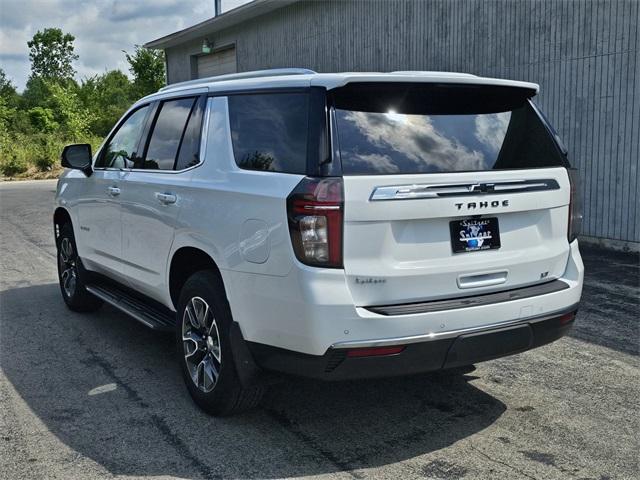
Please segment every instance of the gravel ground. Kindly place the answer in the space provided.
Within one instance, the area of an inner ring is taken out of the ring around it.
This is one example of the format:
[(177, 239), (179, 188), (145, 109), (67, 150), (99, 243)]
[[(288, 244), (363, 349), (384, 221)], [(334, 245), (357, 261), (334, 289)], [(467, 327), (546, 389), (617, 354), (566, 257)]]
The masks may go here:
[(271, 389), (260, 409), (225, 420), (206, 416), (191, 403), (174, 360), (172, 337), (153, 333), (108, 306), (88, 316), (66, 310), (57, 287), (51, 217), (55, 182), (0, 183), (0, 361), (0, 479), (79, 478), (259, 478), (302, 477), (326, 478), (533, 479), (638, 479), (640, 418), (638, 411), (640, 393), (638, 256), (583, 248), (587, 273), (583, 301), (574, 331), (556, 343), (523, 354), (481, 364), (473, 374), (462, 377), (430, 376), (333, 384), (289, 380)]

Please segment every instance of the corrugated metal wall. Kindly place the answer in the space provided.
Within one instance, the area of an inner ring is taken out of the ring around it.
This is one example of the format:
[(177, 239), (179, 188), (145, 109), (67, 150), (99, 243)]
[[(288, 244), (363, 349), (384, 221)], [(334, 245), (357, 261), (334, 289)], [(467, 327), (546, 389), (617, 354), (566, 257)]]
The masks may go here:
[[(223, 32), (207, 36), (217, 44), (236, 43), (238, 71), (291, 66), (311, 68), (318, 71), (448, 70), (537, 82), (542, 86), (537, 101), (560, 133), (569, 148), (572, 161), (582, 172), (585, 221), (583, 231), (584, 235), (640, 243), (638, 162), (640, 139), (640, 78), (639, 45), (640, 1), (547, 0), (495, 1), (462, 0), (321, 1), (297, 3)], [(201, 40), (167, 50), (170, 82), (185, 80), (190, 76), (189, 56), (200, 50)]]

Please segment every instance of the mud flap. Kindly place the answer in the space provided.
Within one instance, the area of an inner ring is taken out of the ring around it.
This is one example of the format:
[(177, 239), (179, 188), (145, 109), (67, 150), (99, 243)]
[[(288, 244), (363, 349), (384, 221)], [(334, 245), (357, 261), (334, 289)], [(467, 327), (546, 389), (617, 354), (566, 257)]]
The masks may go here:
[(255, 362), (253, 357), (248, 348), (246, 342), (243, 337), (239, 324), (235, 321), (231, 323), (230, 334), (230, 338), (233, 355), (238, 375), (243, 387), (247, 388), (263, 381), (262, 371)]

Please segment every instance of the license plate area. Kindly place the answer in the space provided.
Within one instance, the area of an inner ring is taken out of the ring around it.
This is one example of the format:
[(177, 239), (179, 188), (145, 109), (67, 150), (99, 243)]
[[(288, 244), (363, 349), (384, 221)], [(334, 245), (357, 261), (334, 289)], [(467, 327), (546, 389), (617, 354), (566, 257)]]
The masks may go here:
[(498, 217), (490, 217), (488, 218), (455, 220), (450, 222), (451, 244), (454, 253), (466, 253), (494, 249), (499, 249), (501, 245), (500, 240)]

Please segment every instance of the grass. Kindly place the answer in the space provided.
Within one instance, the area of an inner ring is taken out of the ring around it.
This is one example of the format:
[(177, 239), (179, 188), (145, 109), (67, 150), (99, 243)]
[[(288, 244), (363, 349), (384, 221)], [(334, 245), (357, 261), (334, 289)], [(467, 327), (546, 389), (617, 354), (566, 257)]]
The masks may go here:
[(65, 145), (72, 143), (90, 143), (94, 152), (102, 140), (100, 137), (90, 136), (71, 140), (62, 138), (54, 134), (11, 134), (4, 132), (0, 132), (0, 173), (4, 180), (45, 179), (57, 178), (63, 170), (60, 164), (60, 155)]

